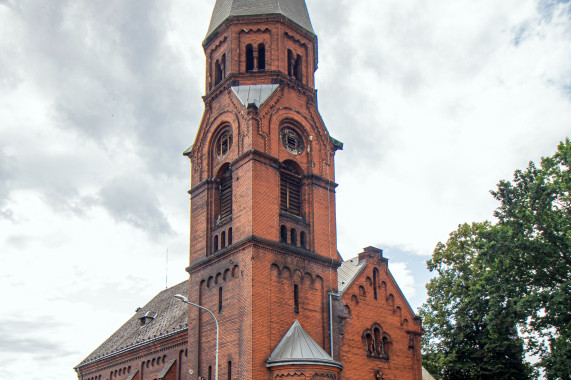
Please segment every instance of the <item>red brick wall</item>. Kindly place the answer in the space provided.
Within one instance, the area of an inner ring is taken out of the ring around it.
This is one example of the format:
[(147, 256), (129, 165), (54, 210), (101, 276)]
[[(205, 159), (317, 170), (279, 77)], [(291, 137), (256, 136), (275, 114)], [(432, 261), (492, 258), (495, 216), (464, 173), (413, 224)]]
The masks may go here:
[(133, 380), (151, 380), (156, 379), (168, 362), (174, 359), (175, 362), (167, 374), (167, 380), (182, 380), (187, 379), (188, 365), (188, 357), (192, 355), (188, 352), (187, 343), (187, 333), (184, 331), (175, 335), (155, 341), (114, 356), (109, 357), (93, 363), (85, 365), (81, 367), (81, 379), (86, 380), (123, 380), (128, 378), (134, 371), (138, 371)]
[[(344, 325), (336, 327), (343, 332), (339, 343), (340, 359), (344, 366), (342, 377), (348, 379), (374, 378), (376, 371), (382, 370), (383, 380), (421, 380), (420, 336), (421, 332), (420, 322), (413, 313), (389, 271), (386, 260), (380, 260), (368, 257), (365, 267), (344, 292), (341, 299), (343, 304), (350, 309), (339, 310), (341, 305), (337, 305), (337, 314), (343, 316)], [(364, 331), (371, 328), (375, 323), (381, 326), (383, 331), (391, 337), (389, 360), (367, 356), (363, 335)], [(377, 299), (374, 298), (373, 277), (374, 268), (378, 269)], [(413, 347), (408, 339), (412, 336), (414, 340)]]

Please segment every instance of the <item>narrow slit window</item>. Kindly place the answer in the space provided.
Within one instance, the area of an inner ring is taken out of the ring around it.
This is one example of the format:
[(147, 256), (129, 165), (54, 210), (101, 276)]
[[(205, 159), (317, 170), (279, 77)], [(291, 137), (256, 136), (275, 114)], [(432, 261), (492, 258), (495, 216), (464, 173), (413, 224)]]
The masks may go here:
[(228, 230), (227, 238), (228, 240), (228, 245), (232, 245), (233, 241), (232, 231), (232, 227), (231, 226)]
[(306, 235), (304, 231), (301, 231), (300, 234), (300, 245), (302, 248), (306, 248)]
[(373, 271), (373, 291), (374, 299), (377, 299), (377, 291), (378, 283), (377, 285), (378, 279), (378, 274), (379, 272), (377, 268), (374, 268)]
[(212, 366), (209, 366), (208, 369), (208, 380), (212, 380)]
[(299, 313), (299, 286), (296, 284), (294, 284), (294, 311), (295, 313)]
[(214, 72), (215, 82), (215, 86), (219, 84), (222, 80), (223, 75), (222, 66), (219, 60), (216, 60), (215, 63)]
[(221, 249), (222, 249), (226, 247), (226, 235), (225, 231), (222, 231), (220, 241)]
[(287, 56), (287, 62), (288, 72), (288, 76), (292, 77), (293, 75), (293, 68), (294, 64), (293, 53), (292, 51), (288, 49)]
[(290, 241), (292, 245), (297, 245), (297, 234), (296, 229), (292, 228), (290, 232), (291, 236)]
[(218, 312), (221, 313), (223, 308), (223, 287), (220, 287), (219, 290), (219, 298)]
[(302, 81), (302, 56), (298, 54), (295, 60), (294, 66), (293, 69), (293, 75), (298, 81)]
[(253, 46), (250, 44), (249, 43), (246, 47), (246, 71), (253, 71), (254, 69), (254, 57)]
[(230, 361), (228, 361), (228, 372), (227, 376), (228, 380), (231, 380), (232, 378), (232, 362)]
[(287, 227), (284, 225), (282, 225), (280, 231), (280, 241), (284, 243), (287, 243)]
[(265, 70), (266, 62), (266, 56), (265, 49), (265, 45), (261, 43), (261, 44), (258, 45), (258, 64), (257, 66), (258, 70)]
[(216, 235), (214, 236), (213, 251), (216, 252), (218, 251), (218, 235)]

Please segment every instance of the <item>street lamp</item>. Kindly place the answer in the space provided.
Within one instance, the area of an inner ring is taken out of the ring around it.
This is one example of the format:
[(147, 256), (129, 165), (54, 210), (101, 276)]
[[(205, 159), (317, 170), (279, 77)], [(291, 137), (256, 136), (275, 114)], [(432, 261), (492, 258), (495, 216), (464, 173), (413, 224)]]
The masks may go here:
[(180, 294), (175, 294), (174, 297), (187, 304), (197, 307), (206, 311), (213, 317), (216, 327), (216, 340), (215, 363), (215, 380), (218, 380), (218, 357), (219, 349), (218, 351), (219, 345), (219, 328), (217, 319), (212, 312), (208, 309), (204, 307), (197, 304), (191, 303), (193, 302), (188, 301), (187, 297), (184, 296)]

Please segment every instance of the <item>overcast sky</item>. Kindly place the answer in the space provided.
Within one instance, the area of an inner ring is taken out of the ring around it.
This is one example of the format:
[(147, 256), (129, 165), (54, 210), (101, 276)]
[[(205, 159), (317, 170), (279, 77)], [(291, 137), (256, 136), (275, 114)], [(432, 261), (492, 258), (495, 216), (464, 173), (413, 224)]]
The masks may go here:
[[(57, 0), (0, 0), (0, 286), (3, 304), (0, 313), (0, 377), (4, 379), (75, 379), (73, 368), (156, 293), (187, 278), (189, 222), (189, 161), (180, 154), (192, 143), (203, 111), (205, 57), (201, 47), (215, 0)], [(342, 256), (348, 260), (370, 244), (384, 249), (395, 277), (415, 309), (422, 304), (429, 275), (424, 264), (438, 241), (444, 241), (459, 223), (491, 219), (496, 203), (489, 193), (500, 179), (510, 179), (513, 171), (554, 152), (558, 142), (571, 135), (571, 2), (550, 0), (306, 0), (319, 42), (319, 68), (316, 74), (320, 112), (332, 136), (344, 142), (344, 150), (336, 153), (338, 243)]]

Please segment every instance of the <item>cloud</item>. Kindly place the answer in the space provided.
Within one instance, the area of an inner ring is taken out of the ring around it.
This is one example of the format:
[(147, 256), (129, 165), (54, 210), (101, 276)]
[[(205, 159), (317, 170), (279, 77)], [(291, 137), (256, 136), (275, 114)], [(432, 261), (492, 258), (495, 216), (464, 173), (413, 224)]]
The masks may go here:
[[(76, 353), (65, 348), (65, 344), (52, 342), (44, 336), (37, 336), (32, 332), (38, 329), (45, 331), (49, 331), (61, 327), (62, 324), (50, 318), (38, 318), (30, 321), (6, 319), (0, 321), (0, 336), (3, 336), (0, 340), (0, 352), (4, 352), (4, 354), (16, 354), (20, 353), (34, 356), (37, 360), (53, 360), (55, 357), (71, 355)], [(51, 355), (45, 355), (51, 352)]]
[(141, 177), (133, 176), (124, 176), (115, 179), (106, 184), (101, 190), (99, 194), (101, 203), (110, 214), (118, 221), (124, 222), (146, 231), (154, 236), (158, 236), (166, 234), (171, 234), (173, 231), (165, 215), (159, 207), (159, 200), (153, 190), (153, 186)]

